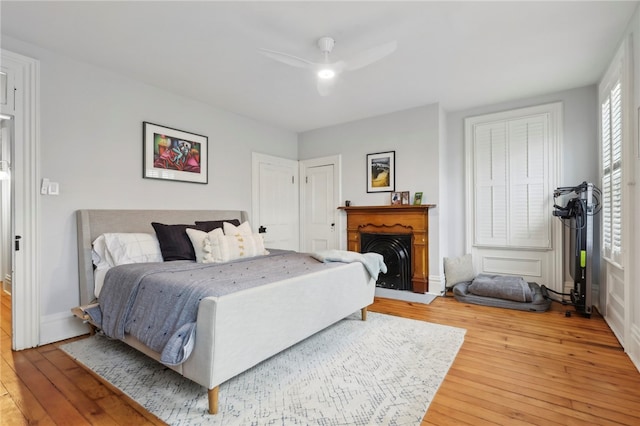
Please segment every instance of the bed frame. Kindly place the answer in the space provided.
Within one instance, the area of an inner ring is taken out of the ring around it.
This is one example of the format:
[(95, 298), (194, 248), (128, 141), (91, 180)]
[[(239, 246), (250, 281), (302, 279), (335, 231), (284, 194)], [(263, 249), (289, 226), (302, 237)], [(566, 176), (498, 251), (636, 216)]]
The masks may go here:
[[(274, 355), (361, 309), (362, 320), (366, 320), (367, 306), (374, 302), (375, 283), (362, 264), (356, 262), (300, 277), (285, 280), (220, 297), (207, 297), (200, 302), (196, 325), (196, 341), (192, 354), (182, 365), (168, 366), (190, 380), (208, 388), (209, 414), (218, 413), (219, 385)], [(101, 234), (107, 232), (139, 232), (154, 233), (151, 221), (169, 224), (190, 223), (197, 221), (237, 219), (242, 222), (248, 219), (246, 211), (232, 210), (78, 210), (77, 215), (80, 301), (83, 306), (94, 301), (94, 281), (91, 254), (91, 243)], [(127, 335), (124, 342), (159, 361), (160, 354), (149, 349), (136, 339)]]

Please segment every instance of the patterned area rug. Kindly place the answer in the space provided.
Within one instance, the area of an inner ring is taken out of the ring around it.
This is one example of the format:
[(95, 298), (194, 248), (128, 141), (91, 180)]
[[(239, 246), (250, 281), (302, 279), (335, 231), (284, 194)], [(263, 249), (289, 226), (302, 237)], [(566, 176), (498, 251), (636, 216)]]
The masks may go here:
[(366, 322), (361, 321), (358, 313), (345, 319), (288, 349), (221, 385), (219, 393), (220, 409), (217, 415), (208, 415), (207, 390), (120, 342), (97, 336), (61, 345), (61, 349), (118, 388), (169, 425), (373, 425), (418, 425), (422, 419), (463, 342), (467, 330), (370, 312)]

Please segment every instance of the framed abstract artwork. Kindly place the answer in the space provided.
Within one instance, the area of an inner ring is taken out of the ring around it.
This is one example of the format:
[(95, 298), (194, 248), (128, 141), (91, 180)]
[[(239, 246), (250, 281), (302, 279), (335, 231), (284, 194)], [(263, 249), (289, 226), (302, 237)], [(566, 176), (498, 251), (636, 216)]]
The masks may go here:
[(379, 153), (367, 154), (367, 192), (393, 192), (395, 189), (395, 151), (388, 151)]
[(147, 122), (143, 122), (143, 178), (208, 184), (208, 137)]

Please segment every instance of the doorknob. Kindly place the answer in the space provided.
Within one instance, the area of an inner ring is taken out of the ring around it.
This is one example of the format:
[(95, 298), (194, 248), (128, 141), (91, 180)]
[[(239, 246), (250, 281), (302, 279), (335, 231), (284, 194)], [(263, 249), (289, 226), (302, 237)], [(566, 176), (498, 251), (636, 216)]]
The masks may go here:
[(19, 251), (20, 249), (20, 241), (21, 237), (20, 235), (16, 235), (15, 237), (15, 241), (14, 245), (15, 247), (15, 251)]
[(260, 226), (258, 230), (259, 233), (265, 233), (267, 232), (267, 228), (263, 226)]

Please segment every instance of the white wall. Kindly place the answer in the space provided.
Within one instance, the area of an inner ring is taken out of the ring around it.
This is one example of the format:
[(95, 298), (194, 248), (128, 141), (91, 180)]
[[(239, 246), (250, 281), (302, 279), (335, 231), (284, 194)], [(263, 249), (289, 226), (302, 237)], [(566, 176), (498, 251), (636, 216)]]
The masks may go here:
[[(395, 150), (395, 166), (396, 172), (395, 191), (410, 191), (412, 196), (417, 191), (423, 191), (423, 204), (436, 204), (438, 207), (429, 210), (429, 292), (438, 292), (442, 279), (441, 255), (439, 250), (441, 206), (442, 200), (440, 192), (439, 171), (442, 166), (440, 159), (441, 110), (438, 103), (306, 132), (299, 134), (299, 159), (304, 160), (333, 155), (342, 155), (342, 193), (345, 200), (351, 200), (353, 206), (378, 205), (390, 204), (390, 193), (367, 193), (366, 170), (366, 154)], [(346, 237), (342, 237), (341, 244), (346, 247)]]
[[(40, 175), (60, 184), (60, 196), (41, 196), (41, 263), (40, 267), (41, 311), (41, 344), (62, 339), (78, 333), (78, 328), (69, 319), (69, 309), (79, 304), (75, 210), (88, 208), (139, 209), (242, 209), (251, 212), (251, 155), (253, 151), (291, 159), (298, 158), (297, 134), (269, 126), (133, 80), (111, 72), (8, 37), (2, 37), (2, 48), (40, 60), (41, 67)], [(209, 140), (209, 181), (208, 185), (142, 179), (142, 121), (147, 121), (208, 136)]]

